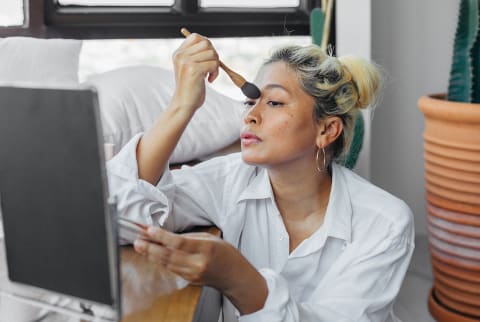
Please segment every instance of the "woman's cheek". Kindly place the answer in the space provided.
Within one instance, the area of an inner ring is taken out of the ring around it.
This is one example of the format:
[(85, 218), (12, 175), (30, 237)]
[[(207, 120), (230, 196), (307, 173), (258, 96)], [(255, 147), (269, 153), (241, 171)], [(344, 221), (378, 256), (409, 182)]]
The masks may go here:
[(281, 136), (287, 132), (290, 125), (290, 124), (289, 120), (282, 120), (277, 123), (275, 127), (275, 131), (273, 131), (273, 132), (276, 137)]

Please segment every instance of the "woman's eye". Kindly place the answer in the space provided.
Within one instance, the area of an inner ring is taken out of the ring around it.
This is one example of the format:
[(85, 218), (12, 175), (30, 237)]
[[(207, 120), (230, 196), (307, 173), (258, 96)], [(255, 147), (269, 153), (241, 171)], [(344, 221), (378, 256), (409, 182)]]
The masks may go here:
[(256, 102), (252, 100), (247, 100), (243, 102), (243, 105), (247, 108), (252, 107), (254, 106)]
[(268, 101), (268, 103), (267, 104), (273, 107), (279, 107), (283, 105), (284, 105), (284, 103), (276, 101)]

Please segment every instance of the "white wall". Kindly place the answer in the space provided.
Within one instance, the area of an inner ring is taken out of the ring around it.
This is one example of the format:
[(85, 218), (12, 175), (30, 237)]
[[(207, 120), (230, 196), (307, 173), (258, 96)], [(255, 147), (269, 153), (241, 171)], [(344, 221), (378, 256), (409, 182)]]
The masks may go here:
[[(337, 56), (352, 54), (358, 55), (366, 59), (371, 59), (371, 0), (338, 0), (336, 3), (336, 44)], [(365, 127), (364, 139), (362, 149), (358, 159), (354, 170), (363, 177), (370, 179), (370, 165), (371, 143), (371, 115), (369, 110), (363, 111)]]
[(456, 25), (459, 0), (440, 1), (436, 0), (337, 0), (337, 55), (356, 54), (371, 59), (382, 66), (387, 76), (383, 98), (376, 110), (372, 119), (365, 113), (366, 129), (363, 148), (355, 170), (360, 174), (395, 195), (406, 201), (414, 213), (417, 234), (426, 234), (426, 221), (422, 133), (424, 126), (424, 119), (417, 107), (417, 101), (420, 96), (431, 93), (445, 92), (447, 88), (454, 34)]
[(435, 0), (404, 0), (400, 1), (386, 0), (372, 0), (372, 59), (382, 65), (388, 74), (384, 99), (377, 109), (372, 124), (371, 137), (370, 174), (373, 182), (406, 201), (414, 212), (417, 233), (425, 234), (426, 230), (423, 153), (422, 135), (424, 126), (424, 119), (417, 107), (417, 100), (422, 95), (446, 91), (449, 74), (453, 41), (457, 17), (458, 0), (441, 1)]

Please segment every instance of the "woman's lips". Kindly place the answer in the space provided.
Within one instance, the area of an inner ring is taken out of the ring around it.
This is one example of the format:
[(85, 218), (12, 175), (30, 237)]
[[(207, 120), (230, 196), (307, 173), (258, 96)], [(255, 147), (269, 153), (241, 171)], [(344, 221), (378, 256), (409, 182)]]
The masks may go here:
[(261, 139), (255, 135), (251, 133), (244, 133), (240, 135), (241, 140), (241, 144), (245, 146), (248, 145), (255, 144), (261, 142)]

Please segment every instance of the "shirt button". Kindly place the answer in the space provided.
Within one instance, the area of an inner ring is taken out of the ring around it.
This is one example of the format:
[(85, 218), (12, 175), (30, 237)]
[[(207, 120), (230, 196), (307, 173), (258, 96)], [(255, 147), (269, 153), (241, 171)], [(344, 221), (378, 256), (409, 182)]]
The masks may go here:
[(280, 236), (279, 239), (281, 241), (285, 238), (282, 236)]
[(345, 249), (347, 245), (347, 244), (345, 241), (342, 246), (342, 251), (345, 250)]

